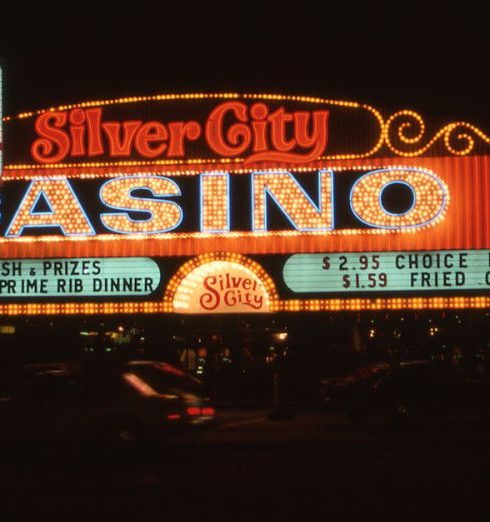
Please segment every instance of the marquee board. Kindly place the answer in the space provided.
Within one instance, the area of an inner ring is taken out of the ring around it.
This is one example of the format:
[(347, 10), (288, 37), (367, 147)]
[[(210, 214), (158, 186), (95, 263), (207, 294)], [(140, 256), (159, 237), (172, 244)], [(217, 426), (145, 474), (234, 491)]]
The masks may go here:
[(162, 95), (87, 102), (3, 117), (3, 135), (6, 143), (0, 195), (0, 312), (6, 314), (110, 313), (260, 313), (280, 311), (448, 308), (487, 308), (490, 303), (490, 215), (488, 199), (490, 192), (489, 136), (466, 121), (428, 125), (419, 114), (405, 109), (389, 116), (366, 104), (297, 96), (227, 93), (211, 94)]

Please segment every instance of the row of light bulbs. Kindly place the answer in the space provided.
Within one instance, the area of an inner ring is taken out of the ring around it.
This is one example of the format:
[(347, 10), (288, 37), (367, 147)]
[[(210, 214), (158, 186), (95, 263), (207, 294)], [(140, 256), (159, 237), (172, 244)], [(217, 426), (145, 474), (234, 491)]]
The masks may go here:
[[(460, 298), (456, 297), (442, 298), (428, 298), (344, 299), (290, 300), (270, 299), (270, 312), (293, 312), (352, 311), (398, 310), (407, 309), (419, 310), (430, 309), (482, 309), (490, 307), (490, 297), (468, 297)], [(107, 314), (145, 314), (174, 313), (174, 302), (165, 301), (161, 302), (104, 303), (8, 304), (0, 304), (0, 314), (8, 316), (25, 315), (84, 315)]]

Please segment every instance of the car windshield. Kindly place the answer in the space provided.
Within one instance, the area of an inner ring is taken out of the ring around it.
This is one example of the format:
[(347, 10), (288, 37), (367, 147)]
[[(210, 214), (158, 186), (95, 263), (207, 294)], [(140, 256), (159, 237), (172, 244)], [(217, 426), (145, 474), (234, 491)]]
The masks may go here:
[(203, 383), (182, 371), (166, 363), (160, 362), (134, 362), (127, 365), (127, 371), (135, 375), (156, 392), (159, 393), (165, 393), (171, 390), (177, 390), (191, 393), (202, 392), (203, 388)]

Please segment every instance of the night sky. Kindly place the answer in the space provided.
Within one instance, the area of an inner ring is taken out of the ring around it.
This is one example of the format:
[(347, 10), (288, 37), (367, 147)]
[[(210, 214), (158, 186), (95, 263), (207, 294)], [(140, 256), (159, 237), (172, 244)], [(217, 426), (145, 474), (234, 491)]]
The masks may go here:
[(432, 117), (445, 122), (463, 119), (490, 131), (489, 66), (485, 56), (490, 48), (490, 34), (485, 17), (462, 2), (457, 8), (446, 4), (439, 8), (396, 2), (365, 2), (361, 7), (347, 1), (344, 9), (327, 2), (301, 2), (297, 8), (268, 3), (254, 8), (252, 2), (232, 3), (219, 7), (207, 2), (137, 2), (133, 5), (110, 6), (106, 3), (41, 2), (31, 6), (24, 2), (3, 0), (0, 10), (0, 59), (4, 69), (5, 96), (4, 113), (9, 115), (28, 110), (87, 100), (160, 93), (210, 91), (265, 92), (316, 95), (328, 98), (361, 101), (375, 106), (386, 116), (399, 109), (412, 108), (428, 119)]

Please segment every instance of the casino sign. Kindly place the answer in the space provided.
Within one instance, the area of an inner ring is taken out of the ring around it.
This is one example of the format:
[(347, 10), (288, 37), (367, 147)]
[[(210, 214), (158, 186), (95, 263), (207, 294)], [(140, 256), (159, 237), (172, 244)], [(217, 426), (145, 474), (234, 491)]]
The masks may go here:
[(86, 102), (3, 117), (3, 168), (0, 191), (0, 314), (190, 313), (199, 314), (297, 311), (450, 308), (487, 308), (490, 304), (490, 173), (489, 136), (469, 123), (427, 124), (419, 114), (405, 109), (389, 116), (366, 104), (301, 96), (265, 94), (202, 93), (161, 95)]

